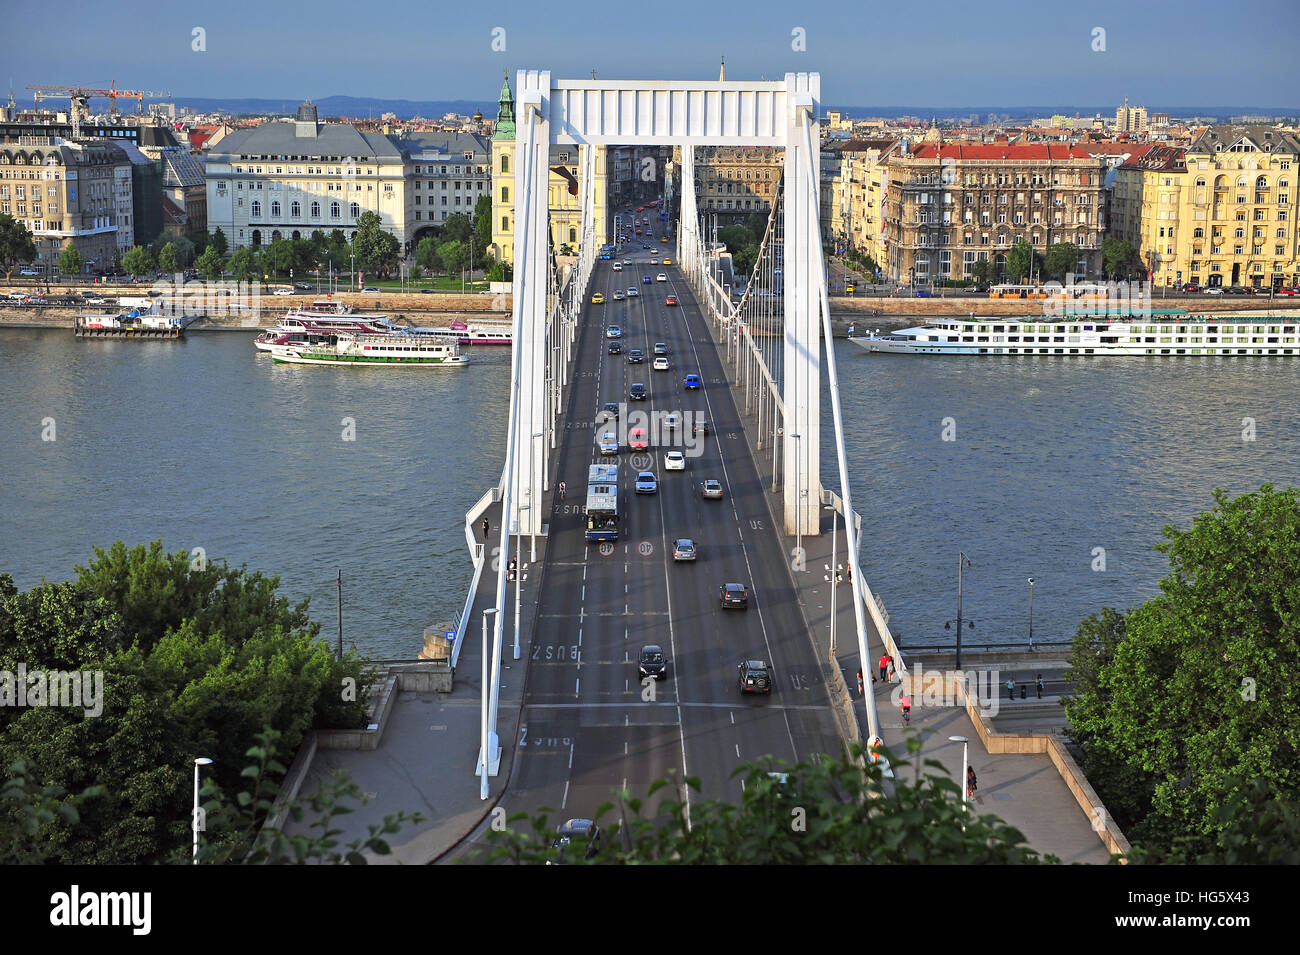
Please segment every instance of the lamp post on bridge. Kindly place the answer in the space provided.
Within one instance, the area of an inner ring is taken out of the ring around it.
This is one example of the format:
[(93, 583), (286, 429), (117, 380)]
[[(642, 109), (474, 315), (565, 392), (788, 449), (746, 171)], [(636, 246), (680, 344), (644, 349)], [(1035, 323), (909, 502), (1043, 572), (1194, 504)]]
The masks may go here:
[(194, 792), (192, 822), (193, 847), (192, 854), (192, 864), (198, 865), (199, 843), (201, 825), (200, 790), (200, 767), (213, 764), (213, 759), (206, 757), (196, 757), (194, 761)]
[(495, 619), (497, 608), (493, 607), (484, 609), (482, 617), (481, 706), (481, 758), (479, 770), (481, 776), (480, 799), (485, 800), (490, 797), (488, 778), (490, 769), (489, 692), (490, 671), (489, 632), (489, 618)]
[[(955, 669), (961, 669), (961, 634), (963, 620), (962, 613), (962, 578), (963, 568), (971, 567), (971, 561), (959, 550), (958, 593), (956, 627), (956, 650)], [(951, 629), (951, 622), (945, 622), (945, 629)], [(974, 629), (974, 621), (968, 621), (969, 627)]]
[(968, 738), (960, 735), (954, 735), (947, 738), (951, 741), (963, 743), (963, 760), (961, 777), (962, 793), (963, 793), (962, 802), (964, 808), (968, 805), (969, 787), (967, 782), (968, 768)]
[(518, 661), (521, 653), (520, 636), (521, 590), (523, 571), (521, 556), (522, 556), (522, 548), (521, 544), (523, 512), (530, 510), (530, 505), (526, 503), (519, 506), (519, 514), (516, 520), (515, 573), (515, 600), (513, 658)]
[(1033, 651), (1032, 617), (1034, 585), (1035, 581), (1033, 577), (1028, 577), (1029, 593), (1029, 650)]
[(790, 436), (796, 441), (795, 477), (796, 491), (796, 556), (802, 555), (802, 525), (801, 521), (802, 511), (800, 480), (801, 450), (801, 435), (793, 432)]
[(836, 623), (838, 576), (837, 553), (838, 510), (834, 504), (824, 506), (823, 510), (830, 510), (833, 516), (832, 561), (829, 569), (830, 573), (828, 578), (831, 584), (830, 644), (830, 657), (834, 657), (837, 649), (836, 642)]

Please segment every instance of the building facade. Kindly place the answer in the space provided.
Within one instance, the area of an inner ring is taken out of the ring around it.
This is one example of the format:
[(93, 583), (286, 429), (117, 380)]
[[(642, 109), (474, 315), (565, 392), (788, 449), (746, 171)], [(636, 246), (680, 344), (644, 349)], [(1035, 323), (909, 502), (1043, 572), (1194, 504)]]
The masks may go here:
[(1100, 246), (1106, 227), (1105, 157), (1093, 157), (1084, 147), (1062, 144), (996, 144), (925, 144), (912, 151), (903, 146), (887, 159), (882, 175), (881, 256), (877, 259), (892, 281), (922, 285), (937, 281), (970, 279), (976, 260), (991, 260), (999, 281), (1007, 279), (1007, 253), (1023, 238), (1041, 255), (1056, 243), (1072, 243), (1081, 250), (1075, 272), (1082, 277), (1096, 275), (1100, 269)]
[(451, 215), (464, 215), (473, 221), (478, 200), (490, 195), (492, 183), (489, 169), (491, 145), (483, 136), (465, 132), (417, 132), (394, 138), (405, 159), (406, 199), (404, 217), (412, 246), (433, 229), (443, 226)]
[(51, 275), (55, 272), (59, 255), (67, 245), (75, 246), (82, 256), (84, 270), (89, 272), (112, 264), (119, 249), (119, 229), (130, 238), (133, 216), (130, 163), (124, 151), (112, 142), (94, 140), (76, 142), (48, 139), (42, 144), (0, 147), (0, 212), (13, 216), (33, 234), (37, 250), (36, 266)]

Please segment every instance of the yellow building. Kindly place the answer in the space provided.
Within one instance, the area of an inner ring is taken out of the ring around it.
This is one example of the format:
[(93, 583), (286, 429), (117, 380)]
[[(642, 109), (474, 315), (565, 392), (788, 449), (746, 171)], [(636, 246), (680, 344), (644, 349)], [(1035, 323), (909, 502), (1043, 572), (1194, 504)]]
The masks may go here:
[(1155, 285), (1172, 285), (1182, 282), (1210, 286), (1282, 287), (1300, 285), (1300, 257), (1295, 218), (1300, 170), (1300, 140), (1292, 133), (1265, 126), (1232, 125), (1206, 128), (1186, 149), (1164, 146), (1141, 147), (1118, 169), (1112, 199), (1112, 234), (1129, 241), (1138, 251), (1144, 270)]
[(829, 215), (829, 222), (825, 224), (825, 231), (839, 242), (849, 244), (880, 261), (880, 213), (884, 179), (885, 161), (899, 145), (896, 138), (849, 140), (838, 147), (840, 169), (827, 181), (831, 194), (824, 205)]
[[(498, 116), (492, 139), (492, 246), (489, 250), (498, 260), (513, 264), (514, 253), (516, 130), (513, 96), (507, 78), (501, 90)], [(582, 237), (581, 188), (581, 170), (578, 146), (551, 146), (549, 159), (548, 202), (552, 238), (559, 253), (565, 254), (566, 246), (576, 254)], [(595, 147), (594, 215), (595, 236), (598, 245), (613, 241), (608, 205), (609, 185), (608, 154), (604, 146)], [(571, 194), (569, 179), (556, 172), (557, 167), (565, 169), (579, 184), (578, 195)]]

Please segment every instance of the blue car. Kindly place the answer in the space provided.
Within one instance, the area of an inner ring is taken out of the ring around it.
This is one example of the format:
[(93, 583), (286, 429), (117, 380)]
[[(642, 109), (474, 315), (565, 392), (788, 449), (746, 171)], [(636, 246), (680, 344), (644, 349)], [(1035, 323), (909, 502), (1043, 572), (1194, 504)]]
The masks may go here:
[(655, 494), (657, 491), (657, 480), (652, 472), (645, 471), (638, 474), (635, 486), (635, 492), (638, 494)]
[(651, 276), (647, 275), (643, 277), (643, 283), (648, 284), (652, 282)]
[(690, 389), (699, 389), (701, 386), (701, 378), (696, 374), (690, 374), (685, 377), (684, 382), (685, 388)]

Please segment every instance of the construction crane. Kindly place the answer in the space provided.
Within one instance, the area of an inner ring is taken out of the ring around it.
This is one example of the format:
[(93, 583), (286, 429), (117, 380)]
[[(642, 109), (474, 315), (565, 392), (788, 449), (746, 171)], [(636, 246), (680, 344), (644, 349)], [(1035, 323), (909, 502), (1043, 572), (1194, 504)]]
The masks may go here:
[(107, 97), (110, 101), (110, 115), (117, 116), (116, 98), (164, 98), (173, 95), (167, 91), (118, 90), (114, 80), (108, 89), (49, 84), (28, 84), (27, 89), (35, 91), (34, 100), (38, 103), (45, 97), (53, 95), (67, 95), (70, 99), (70, 111), (74, 138), (79, 137), (81, 116), (86, 113), (87, 100), (92, 97)]

